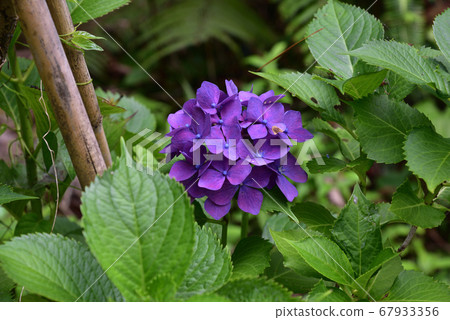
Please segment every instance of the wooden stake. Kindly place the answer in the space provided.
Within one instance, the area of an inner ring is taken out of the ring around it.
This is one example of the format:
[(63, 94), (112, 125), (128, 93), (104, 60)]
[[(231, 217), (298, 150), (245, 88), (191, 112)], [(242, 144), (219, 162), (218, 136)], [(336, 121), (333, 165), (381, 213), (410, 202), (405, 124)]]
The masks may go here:
[(97, 175), (101, 175), (106, 170), (106, 166), (92, 128), (76, 83), (49, 10), (45, 0), (15, 0), (14, 2), (17, 14), (21, 23), (23, 31), (29, 45), (52, 106), (54, 113), (77, 175), (83, 188), (93, 181)]
[[(103, 128), (102, 123), (102, 117), (98, 103), (97, 97), (95, 91), (89, 71), (82, 51), (63, 43), (64, 49), (73, 74), (78, 86), (85, 107), (105, 162), (107, 167), (110, 167), (112, 163), (111, 155)], [(68, 6), (66, 0), (46, 0), (57, 30), (60, 35), (68, 35), (65, 40), (70, 40), (71, 34), (75, 31)]]

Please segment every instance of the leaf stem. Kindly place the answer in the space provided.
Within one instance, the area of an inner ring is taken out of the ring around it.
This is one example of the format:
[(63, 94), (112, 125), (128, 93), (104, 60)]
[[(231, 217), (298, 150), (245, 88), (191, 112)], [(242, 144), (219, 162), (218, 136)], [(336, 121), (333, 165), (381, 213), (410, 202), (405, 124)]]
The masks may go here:
[(399, 253), (405, 250), (411, 242), (416, 232), (417, 228), (417, 226), (411, 226), (411, 228), (406, 238), (402, 244), (397, 251)]
[(223, 247), (226, 247), (227, 243), (228, 224), (228, 219), (227, 215), (223, 217), (222, 232), (221, 242)]
[(242, 214), (241, 231), (241, 239), (243, 239), (247, 237), (248, 233), (248, 229), (249, 215), (247, 212), (243, 212)]

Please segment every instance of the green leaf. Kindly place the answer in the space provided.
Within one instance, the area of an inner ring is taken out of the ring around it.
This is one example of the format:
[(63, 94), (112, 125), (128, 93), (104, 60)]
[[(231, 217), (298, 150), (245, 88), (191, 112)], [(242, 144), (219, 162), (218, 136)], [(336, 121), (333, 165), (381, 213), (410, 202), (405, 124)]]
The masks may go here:
[(273, 250), (270, 261), (270, 267), (265, 270), (264, 274), (268, 279), (272, 279), (288, 289), (296, 293), (305, 293), (312, 289), (319, 279), (305, 276), (298, 273), (288, 268), (283, 265), (283, 257), (281, 253), (277, 250)]
[(181, 283), (189, 266), (195, 243), (193, 209), (181, 185), (157, 172), (150, 176), (126, 165), (124, 155), (115, 170), (106, 172), (86, 189), (82, 196), (82, 210), (86, 241), (104, 269), (109, 269), (107, 274), (120, 290), (127, 301), (151, 300), (151, 295), (147, 288), (155, 277), (162, 274), (170, 274), (178, 287)]
[(36, 199), (37, 199), (37, 197), (24, 195), (16, 193), (13, 190), (10, 186), (6, 185), (0, 183), (0, 205), (1, 205), (15, 201), (21, 200)]
[(378, 253), (371, 263), (368, 269), (365, 273), (360, 275), (355, 281), (352, 288), (358, 289), (360, 297), (366, 297), (367, 291), (363, 289), (365, 289), (370, 279), (374, 274), (377, 271), (384, 265), (393, 259), (398, 256), (391, 248), (386, 248)]
[(445, 215), (442, 211), (427, 205), (423, 202), (423, 199), (419, 199), (407, 179), (400, 187), (399, 187), (393, 196), (390, 211), (403, 221), (422, 228), (433, 228), (440, 225), (445, 217)]
[(445, 284), (434, 281), (433, 278), (427, 276), (419, 272), (418, 271), (402, 271), (395, 281), (390, 291), (388, 297), (383, 301), (408, 302), (450, 302), (450, 288)]
[[(42, 147), (42, 153), (45, 166), (48, 172), (49, 171), (53, 164), (53, 159), (56, 163), (56, 159), (58, 152), (58, 143), (57, 138), (54, 132), (53, 131), (49, 131), (47, 135), (43, 138), (41, 139)], [(54, 153), (53, 156), (55, 157), (53, 158), (52, 159), (52, 155), (51, 151), (55, 152)], [(48, 142), (48, 147), (47, 145)]]
[(379, 226), (379, 218), (377, 208), (372, 202), (368, 201), (360, 189), (359, 185), (355, 185), (353, 192), (345, 207), (342, 210), (334, 225), (332, 232), (337, 241), (344, 249), (351, 262), (353, 268), (358, 276), (369, 270), (370, 265), (377, 255), (382, 249), (382, 245), (381, 232)]
[(405, 154), (405, 158), (407, 161), (407, 165), (412, 172), (420, 177), (427, 183), (429, 190), (433, 192), (438, 185), (442, 182), (450, 179), (450, 139), (444, 138), (435, 132), (430, 128), (419, 128), (421, 129), (416, 129), (409, 133), (404, 146)]
[(24, 234), (33, 233), (50, 233), (52, 225), (52, 221), (48, 220), (44, 220), (35, 213), (28, 213), (21, 217), (15, 228), (14, 232), (14, 236), (19, 236)]
[(322, 278), (316, 285), (309, 293), (306, 299), (307, 302), (352, 302), (351, 298), (341, 290), (337, 288), (330, 287), (326, 287)]
[(165, 274), (160, 274), (156, 276), (151, 280), (146, 289), (150, 297), (150, 301), (161, 302), (166, 302), (175, 301), (175, 295), (177, 291), (177, 285), (174, 281), (172, 275), (163, 273)]
[(278, 74), (262, 73), (256, 73), (254, 74), (273, 82), (290, 92), (293, 96), (298, 98), (312, 108), (318, 111), (323, 112), (323, 116), (327, 119), (342, 123), (343, 121), (342, 115), (333, 107), (340, 104), (337, 94), (333, 88), (322, 81), (313, 78), (310, 74), (295, 72), (287, 72)]
[(402, 147), (407, 135), (413, 128), (423, 126), (431, 126), (431, 122), (423, 114), (407, 105), (403, 102), (390, 100), (386, 95), (379, 95), (356, 101), (350, 103), (356, 113), (356, 120), (355, 125), (363, 150), (367, 153), (367, 157), (380, 163), (396, 163), (403, 160), (403, 156)]
[(306, 262), (313, 268), (324, 276), (340, 284), (349, 285), (353, 284), (353, 279), (354, 273), (351, 265), (347, 257), (337, 244), (327, 238), (318, 236), (314, 236), (298, 241), (288, 241), (289, 243)]
[(450, 26), (450, 9), (446, 9), (443, 13), (436, 17), (433, 26), (433, 31), (435, 39), (441, 51), (446, 58), (449, 63), (450, 61), (450, 38), (449, 34)]
[(130, 118), (126, 124), (126, 128), (128, 132), (134, 133), (138, 133), (145, 129), (154, 130), (156, 127), (156, 120), (154, 116), (151, 112), (146, 106), (139, 102), (135, 99), (131, 97), (122, 97), (118, 104), (127, 111), (123, 112), (110, 115), (111, 119), (116, 120), (124, 120)]
[(356, 63), (357, 59), (347, 56), (346, 52), (356, 49), (371, 40), (380, 39), (384, 38), (384, 32), (381, 22), (371, 15), (365, 10), (355, 6), (334, 1), (330, 1), (316, 13), (315, 18), (308, 26), (308, 35), (322, 28), (324, 29), (306, 40), (312, 54), (319, 64), (325, 68), (330, 70), (341, 78), (348, 79), (355, 75), (354, 67)]
[(292, 293), (277, 283), (271, 280), (267, 280), (263, 278), (254, 278), (250, 279), (240, 279), (229, 282), (217, 292), (221, 296), (225, 297), (234, 302), (280, 302), (297, 301), (299, 300), (292, 297)]
[(441, 189), (436, 197), (435, 202), (447, 208), (448, 210), (450, 207), (450, 187), (447, 186), (442, 188)]
[(374, 162), (373, 160), (367, 159), (367, 155), (363, 153), (359, 158), (354, 160), (347, 164), (347, 168), (348, 168), (355, 172), (358, 176), (365, 176), (367, 171), (371, 168)]
[(356, 99), (360, 99), (368, 95), (373, 93), (378, 88), (385, 78), (388, 71), (383, 69), (382, 71), (360, 75), (349, 79), (344, 82), (343, 87), (343, 91), (351, 96)]
[(233, 267), (233, 272), (232, 279), (256, 277), (264, 272), (265, 268), (269, 267), (270, 256), (270, 252), (272, 248), (272, 244), (266, 240), (256, 236), (241, 239), (237, 245), (232, 255)]
[(378, 301), (382, 299), (386, 293), (391, 287), (397, 277), (403, 270), (401, 259), (399, 255), (385, 263), (382, 267), (380, 271), (376, 273), (376, 275), (371, 278), (368, 285), (366, 289), (373, 298)]
[(311, 277), (319, 278), (320, 274), (313, 268), (300, 256), (295, 248), (291, 245), (290, 241), (299, 241), (309, 237), (310, 236), (318, 236), (322, 235), (318, 232), (311, 230), (306, 231), (305, 229), (295, 229), (281, 232), (271, 231), (270, 232), (273, 238), (277, 248), (283, 256), (285, 261), (284, 264), (287, 268), (289, 268), (298, 273), (304, 276)]
[(296, 204), (292, 209), (299, 221), (307, 225), (309, 229), (316, 230), (327, 235), (331, 235), (330, 230), (334, 224), (336, 220), (326, 208), (318, 204), (311, 202), (302, 202)]
[(269, 242), (274, 243), (274, 241), (270, 233), (270, 230), (275, 231), (283, 231), (295, 229), (299, 228), (298, 224), (292, 221), (286, 214), (282, 213), (278, 213), (271, 216), (267, 219), (263, 229), (262, 236), (262, 238), (268, 240)]
[(68, 0), (68, 2), (73, 22), (75, 24), (88, 21), (102, 16), (115, 10), (129, 3), (132, 0)]
[(106, 116), (111, 114), (122, 113), (126, 111), (126, 109), (116, 105), (111, 101), (107, 99), (101, 97), (97, 97), (98, 102), (100, 110), (102, 116)]
[[(24, 105), (32, 110), (35, 117), (36, 125), (36, 131), (38, 138), (42, 138), (49, 129), (54, 130), (58, 128), (58, 125), (55, 119), (51, 105), (46, 92), (42, 92), (38, 89), (32, 88), (25, 85), (20, 85), (20, 90), (19, 88), (20, 95), (19, 97)], [(41, 93), (43, 98), (41, 100)]]
[(342, 155), (351, 161), (358, 159), (360, 156), (360, 144), (349, 132), (342, 128), (338, 128), (334, 129), (329, 123), (323, 120), (315, 117), (312, 121), (315, 130), (322, 132), (330, 137), (334, 139), (339, 146)]
[(6, 274), (0, 266), (0, 302), (11, 302), (13, 301), (13, 297), (11, 293), (11, 292), (15, 285), (14, 281), (11, 280)]
[(201, 295), (214, 292), (227, 282), (231, 275), (232, 266), (230, 254), (227, 249), (223, 249), (220, 243), (210, 229), (197, 227), (193, 257), (182, 283), (178, 289), (177, 297), (184, 299), (197, 295)]
[(346, 165), (345, 161), (335, 158), (322, 158), (324, 164), (320, 164), (314, 159), (306, 163), (309, 171), (311, 174), (315, 174), (339, 171), (344, 168), (346, 167)]
[(293, 221), (298, 223), (298, 220), (292, 212), (288, 200), (287, 202), (285, 197), (278, 188), (275, 188), (270, 190), (263, 189), (263, 193), (264, 197), (263, 202), (261, 206), (260, 213), (265, 212), (280, 212), (290, 217)]
[(186, 302), (231, 302), (230, 300), (226, 298), (213, 293), (211, 294), (207, 294), (194, 296), (188, 299)]
[(38, 234), (33, 234), (14, 238), (0, 247), (0, 260), (5, 272), (20, 286), (25, 286), (28, 291), (41, 295), (55, 301), (64, 301), (68, 302), (79, 301), (122, 301), (121, 295), (110, 281), (86, 246), (74, 240), (64, 238), (60, 235)]
[(445, 71), (441, 70), (431, 61), (421, 56), (416, 48), (404, 43), (400, 43), (392, 41), (377, 40), (379, 41), (373, 41), (356, 50), (349, 52), (350, 55), (357, 57), (370, 64), (375, 65), (393, 71), (413, 83), (421, 85), (428, 85), (436, 88), (449, 96), (450, 92), (449, 85), (445, 75)]
[(389, 71), (387, 75), (387, 85), (383, 87), (385, 92), (389, 97), (391, 99), (399, 101), (402, 100), (412, 92), (416, 88), (416, 84), (410, 82), (400, 75), (394, 72)]
[(71, 36), (71, 37), (69, 42), (80, 48), (80, 49), (90, 51), (88, 50), (99, 51), (103, 51), (103, 49), (91, 40), (94, 39), (100, 39), (104, 40), (106, 38), (95, 36), (85, 31), (75, 31)]

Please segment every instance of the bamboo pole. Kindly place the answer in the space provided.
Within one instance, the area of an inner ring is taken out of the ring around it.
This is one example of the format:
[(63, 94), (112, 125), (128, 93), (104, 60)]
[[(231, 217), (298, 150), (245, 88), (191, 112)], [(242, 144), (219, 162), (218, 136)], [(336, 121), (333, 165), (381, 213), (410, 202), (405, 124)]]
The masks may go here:
[(54, 113), (77, 175), (83, 188), (95, 179), (96, 175), (100, 175), (107, 169), (92, 128), (76, 83), (53, 21), (45, 0), (14, 0), (15, 8), (25, 36), (29, 45), (52, 106)]
[(5, 61), (7, 56), (9, 44), (14, 33), (15, 28), (17, 23), (17, 18), (12, 1), (13, 0), (1, 0), (0, 3), (0, 71)]
[[(90, 74), (82, 51), (63, 43), (63, 46), (73, 74), (78, 85), (79, 90), (97, 140), (105, 162), (107, 167), (110, 167), (112, 163), (111, 155), (103, 128), (102, 123), (102, 116), (99, 107), (97, 98)], [(74, 27), (66, 0), (46, 0), (57, 30), (60, 35), (67, 35), (65, 40), (70, 40), (71, 35), (74, 31)]]

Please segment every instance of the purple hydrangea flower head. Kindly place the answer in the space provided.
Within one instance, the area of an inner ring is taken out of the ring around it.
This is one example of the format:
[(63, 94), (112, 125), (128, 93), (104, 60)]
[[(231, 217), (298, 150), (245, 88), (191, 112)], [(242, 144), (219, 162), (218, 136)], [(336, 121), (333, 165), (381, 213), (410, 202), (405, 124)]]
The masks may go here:
[(279, 101), (284, 95), (275, 95), (273, 91), (268, 91), (259, 96), (251, 90), (247, 92), (238, 90), (237, 86), (230, 80), (225, 81), (226, 93), (214, 84), (205, 81), (197, 91), (196, 98), (187, 101), (181, 110), (169, 115), (170, 132), (166, 135), (172, 137), (171, 142), (162, 152), (172, 157), (183, 155), (185, 159), (175, 162), (168, 175), (183, 184), (192, 199), (206, 197), (203, 208), (215, 219), (220, 219), (230, 211), (233, 197), (237, 196), (237, 204), (240, 209), (255, 215), (260, 211), (264, 196), (260, 189), (278, 187), (290, 202), (298, 195), (297, 189), (290, 181), (303, 184), (307, 178), (306, 172), (298, 165), (294, 156), (290, 154), (291, 139), (301, 142), (312, 138), (312, 134), (302, 127), (300, 111), (285, 111), (283, 105)]

